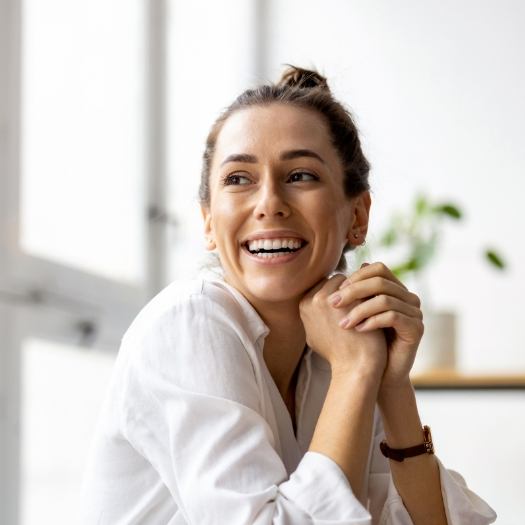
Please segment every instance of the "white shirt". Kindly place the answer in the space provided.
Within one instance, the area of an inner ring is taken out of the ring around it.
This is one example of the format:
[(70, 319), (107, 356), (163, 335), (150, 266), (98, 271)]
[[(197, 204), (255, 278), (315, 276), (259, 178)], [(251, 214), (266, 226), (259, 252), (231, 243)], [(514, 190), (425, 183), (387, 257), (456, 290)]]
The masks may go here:
[[(356, 498), (342, 470), (332, 459), (320, 453), (307, 451), (330, 381), (330, 365), (320, 355), (307, 348), (301, 360), (296, 393), (297, 437), (294, 432), (289, 412), (266, 366), (263, 356), (264, 339), (270, 331), (256, 311), (239, 291), (222, 281), (197, 280), (172, 282), (143, 308), (124, 335), (95, 435), (84, 478), (81, 523), (110, 525), (139, 524), (164, 525), (322, 525), (406, 525), (413, 524), (392, 480), (388, 460), (380, 453), (379, 444), (384, 437), (380, 415), (376, 406), (367, 470), (368, 501), (365, 507)], [(494, 522), (496, 515), (490, 506), (469, 489), (458, 473), (445, 469), (438, 458), (442, 491), (449, 525), (482, 525)]]

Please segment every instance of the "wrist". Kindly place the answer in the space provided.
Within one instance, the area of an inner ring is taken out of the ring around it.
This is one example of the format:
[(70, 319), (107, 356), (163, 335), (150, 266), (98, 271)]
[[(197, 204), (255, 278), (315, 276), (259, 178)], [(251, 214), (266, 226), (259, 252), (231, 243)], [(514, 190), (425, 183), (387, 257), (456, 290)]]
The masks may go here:
[(381, 382), (382, 370), (379, 370), (375, 367), (368, 365), (360, 365), (353, 362), (330, 362), (332, 379), (359, 382), (373, 386), (379, 389)]
[(418, 444), (418, 440), (420, 439), (422, 426), (418, 411), (415, 392), (411, 383), (408, 381), (396, 386), (381, 387), (379, 391), (377, 401), (381, 415), (388, 445), (393, 448), (404, 448)]
[(409, 377), (407, 376), (399, 381), (393, 382), (386, 382), (383, 380), (381, 380), (379, 391), (378, 403), (389, 398), (401, 395), (405, 393), (413, 391), (413, 386)]

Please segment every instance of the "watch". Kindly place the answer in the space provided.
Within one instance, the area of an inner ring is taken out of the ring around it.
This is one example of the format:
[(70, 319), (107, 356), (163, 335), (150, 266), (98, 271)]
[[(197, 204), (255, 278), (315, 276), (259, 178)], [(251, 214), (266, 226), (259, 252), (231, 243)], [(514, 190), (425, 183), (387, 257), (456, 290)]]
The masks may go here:
[(384, 440), (380, 443), (380, 449), (384, 456), (395, 461), (401, 462), (406, 458), (420, 455), (425, 453), (430, 454), (434, 454), (434, 450), (430, 428), (427, 424), (423, 427), (424, 441), (422, 444), (407, 448), (399, 449), (390, 448)]

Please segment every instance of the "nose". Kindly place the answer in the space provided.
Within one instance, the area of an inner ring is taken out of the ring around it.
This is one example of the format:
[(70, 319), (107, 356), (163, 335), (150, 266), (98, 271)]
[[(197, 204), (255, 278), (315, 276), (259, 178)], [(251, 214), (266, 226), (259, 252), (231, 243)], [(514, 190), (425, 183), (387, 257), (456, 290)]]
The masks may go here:
[(283, 188), (279, 188), (279, 183), (269, 177), (268, 177), (266, 181), (260, 183), (260, 188), (256, 195), (257, 202), (254, 209), (254, 214), (257, 219), (261, 219), (265, 217), (272, 217), (276, 216), (284, 218), (289, 216), (291, 211), (286, 199), (286, 193)]

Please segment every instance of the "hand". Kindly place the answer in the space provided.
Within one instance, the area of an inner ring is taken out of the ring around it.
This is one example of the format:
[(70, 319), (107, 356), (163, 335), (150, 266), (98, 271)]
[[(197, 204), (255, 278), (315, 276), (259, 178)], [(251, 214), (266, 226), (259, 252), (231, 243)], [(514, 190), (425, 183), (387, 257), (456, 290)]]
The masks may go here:
[(331, 297), (332, 301), (337, 294), (341, 297), (340, 302), (334, 306), (335, 310), (346, 311), (357, 300), (363, 301), (344, 316), (349, 321), (344, 330), (354, 330), (364, 333), (382, 328), (385, 332), (388, 352), (388, 359), (381, 383), (381, 388), (403, 386), (409, 379), (409, 373), (413, 365), (418, 347), (424, 331), (423, 316), (420, 308), (421, 304), (418, 296), (410, 292), (394, 275), (387, 266), (380, 262), (370, 264), (364, 263), (361, 268), (344, 280), (336, 292)]
[[(345, 316), (348, 310), (336, 309), (329, 304), (328, 296), (338, 288), (345, 280), (345, 275), (337, 274), (328, 279), (322, 279), (304, 295), (299, 305), (299, 310), (306, 334), (306, 341), (309, 346), (327, 360), (331, 365), (333, 375), (354, 372), (358, 374), (365, 374), (377, 379), (378, 385), (386, 365), (387, 353), (385, 336), (381, 329), (360, 332), (353, 329), (342, 329), (338, 324)], [(363, 301), (357, 298), (347, 303), (349, 306), (358, 305)]]

